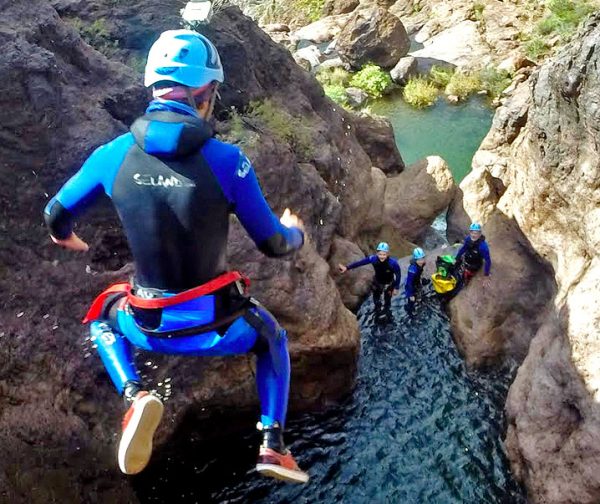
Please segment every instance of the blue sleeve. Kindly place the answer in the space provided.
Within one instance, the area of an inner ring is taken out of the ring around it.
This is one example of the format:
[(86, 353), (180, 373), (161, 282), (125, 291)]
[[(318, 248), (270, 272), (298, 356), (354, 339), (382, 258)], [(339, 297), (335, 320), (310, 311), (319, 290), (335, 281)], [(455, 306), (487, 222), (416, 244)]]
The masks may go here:
[(415, 294), (415, 290), (414, 281), (416, 272), (415, 271), (412, 264), (408, 267), (407, 276), (405, 286), (405, 295), (407, 298), (412, 296)]
[(390, 257), (390, 262), (394, 271), (394, 275), (395, 279), (394, 282), (393, 287), (395, 290), (399, 290), (400, 286), (401, 278), (401, 271), (400, 267), (398, 263), (395, 259), (391, 258)]
[(486, 277), (490, 274), (491, 266), (491, 260), (489, 248), (488, 244), (485, 241), (480, 244), (480, 250), (484, 260), (485, 260), (484, 273)]
[(364, 258), (360, 260), (350, 263), (347, 267), (348, 270), (354, 269), (368, 264), (373, 264), (377, 258), (376, 256), (372, 255)]
[(455, 257), (457, 259), (458, 259), (466, 252), (468, 243), (470, 241), (470, 237), (467, 236), (464, 241), (463, 244), (457, 253)]
[(211, 140), (203, 151), (208, 162), (219, 180), (223, 190), (240, 222), (259, 249), (268, 256), (277, 257), (286, 255), (302, 247), (304, 240), (304, 234), (300, 229), (293, 227), (289, 228), (281, 224), (278, 217), (274, 214), (265, 199), (259, 184), (253, 167), (248, 159), (237, 147), (220, 142), (216, 140)]
[(71, 233), (74, 218), (79, 214), (103, 192), (110, 196), (114, 179), (125, 156), (134, 141), (132, 134), (125, 134), (95, 150), (88, 158), (77, 173), (69, 179), (45, 207), (44, 217), (52, 235), (60, 239), (66, 239)]

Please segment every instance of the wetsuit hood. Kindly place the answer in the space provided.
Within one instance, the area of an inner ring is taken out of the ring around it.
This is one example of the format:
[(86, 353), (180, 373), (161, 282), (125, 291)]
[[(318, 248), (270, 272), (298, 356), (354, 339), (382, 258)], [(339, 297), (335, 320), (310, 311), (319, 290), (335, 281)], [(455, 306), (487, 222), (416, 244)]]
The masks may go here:
[(137, 144), (147, 153), (154, 156), (171, 158), (184, 157), (197, 152), (207, 140), (213, 136), (213, 130), (206, 122), (198, 117), (169, 110), (156, 110), (148, 112), (133, 123), (130, 129)]

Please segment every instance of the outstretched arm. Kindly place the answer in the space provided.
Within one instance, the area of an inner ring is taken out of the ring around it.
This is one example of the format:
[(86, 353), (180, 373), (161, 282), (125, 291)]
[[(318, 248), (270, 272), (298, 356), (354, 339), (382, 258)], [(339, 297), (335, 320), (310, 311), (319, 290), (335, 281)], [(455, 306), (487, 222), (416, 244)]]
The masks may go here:
[(238, 164), (232, 183), (232, 202), (235, 213), (243, 226), (246, 230), (261, 252), (270, 257), (281, 257), (301, 248), (304, 242), (303, 223), (287, 209), (280, 221), (272, 211), (265, 199), (260, 187), (253, 168), (248, 159), (240, 153)]
[(45, 208), (44, 217), (53, 242), (68, 249), (82, 251), (88, 251), (88, 245), (73, 232), (73, 222), (78, 213), (101, 192), (101, 184), (94, 172), (90, 167), (90, 163), (86, 162), (82, 167), (59, 191), (50, 201)]
[(89, 247), (72, 230), (75, 217), (87, 206), (93, 202), (103, 191), (110, 195), (113, 180), (124, 157), (133, 143), (132, 135), (125, 134), (95, 150), (88, 158), (77, 173), (69, 179), (47, 205), (44, 211), (44, 217), (53, 241), (59, 245), (73, 250), (86, 251)]

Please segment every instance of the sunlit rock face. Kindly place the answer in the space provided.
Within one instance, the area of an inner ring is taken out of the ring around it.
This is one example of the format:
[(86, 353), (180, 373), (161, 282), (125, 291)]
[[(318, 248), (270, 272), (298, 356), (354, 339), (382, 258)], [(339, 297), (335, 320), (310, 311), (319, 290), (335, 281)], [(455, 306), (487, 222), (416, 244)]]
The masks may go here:
[[(552, 267), (556, 284), (554, 297), (544, 290), (550, 311), (543, 321), (543, 296), (527, 308), (517, 299), (516, 315), (529, 321), (529, 336), (533, 338), (529, 352), (510, 391), (507, 405), (508, 421), (507, 448), (517, 474), (526, 484), (532, 501), (547, 503), (592, 503), (600, 501), (600, 365), (600, 263), (598, 252), (600, 241), (600, 167), (597, 137), (600, 130), (598, 65), (600, 37), (600, 19), (596, 16), (586, 23), (575, 40), (516, 90), (511, 99), (497, 111), (492, 130), (474, 159), (474, 172), (460, 185), (464, 195), (464, 208), (471, 218), (493, 223), (498, 217), (513, 220), (539, 258), (530, 262), (530, 271), (537, 271), (541, 259)], [(546, 280), (534, 275), (527, 284), (520, 287), (528, 297)], [(500, 246), (501, 262), (510, 262), (510, 252)], [(493, 226), (489, 238), (492, 243), (496, 236)], [(502, 282), (492, 272), (492, 282)]]

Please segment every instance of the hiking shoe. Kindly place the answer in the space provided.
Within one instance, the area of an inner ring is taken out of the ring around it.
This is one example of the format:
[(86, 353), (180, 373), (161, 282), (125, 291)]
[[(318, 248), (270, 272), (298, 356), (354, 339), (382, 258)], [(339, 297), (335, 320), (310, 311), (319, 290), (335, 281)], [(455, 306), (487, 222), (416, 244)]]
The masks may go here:
[(164, 408), (159, 398), (145, 391), (141, 391), (136, 396), (131, 406), (123, 418), (122, 427), (122, 437), (119, 445), (118, 460), (120, 470), (126, 474), (137, 474), (145, 468), (151, 456), (153, 436), (161, 420)]
[(281, 453), (273, 449), (261, 446), (259, 453), (258, 461), (255, 469), (262, 475), (293, 483), (306, 483), (309, 479), (309, 475), (301, 470), (295, 461), (289, 449), (285, 453)]

